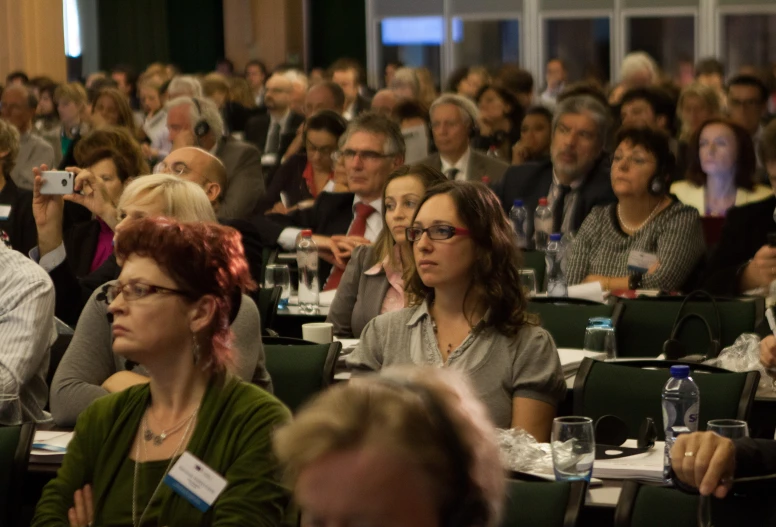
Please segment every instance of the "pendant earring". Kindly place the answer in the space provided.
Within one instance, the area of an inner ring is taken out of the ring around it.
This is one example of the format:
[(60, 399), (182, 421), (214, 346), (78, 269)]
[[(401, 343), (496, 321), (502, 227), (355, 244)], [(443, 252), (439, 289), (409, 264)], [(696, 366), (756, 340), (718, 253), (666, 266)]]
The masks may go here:
[(200, 347), (197, 340), (196, 335), (192, 332), (192, 343), (193, 361), (196, 366), (199, 363), (201, 354), (200, 351)]

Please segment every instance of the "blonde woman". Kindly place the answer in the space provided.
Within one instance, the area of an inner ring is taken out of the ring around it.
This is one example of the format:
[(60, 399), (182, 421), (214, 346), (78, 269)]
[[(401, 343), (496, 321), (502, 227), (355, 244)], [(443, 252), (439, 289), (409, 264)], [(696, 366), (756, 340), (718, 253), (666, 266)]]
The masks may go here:
[(505, 482), (493, 429), (486, 410), (473, 393), (462, 374), (448, 370), (426, 367), (390, 371), (335, 386), (307, 405), (290, 425), (280, 429), (273, 440), (275, 451), (284, 467), (287, 483), (292, 487), (301, 513), (301, 524), (328, 527), (340, 525), (380, 525), (388, 527), (426, 527), (430, 526), (493, 527), (499, 524), (504, 498)]

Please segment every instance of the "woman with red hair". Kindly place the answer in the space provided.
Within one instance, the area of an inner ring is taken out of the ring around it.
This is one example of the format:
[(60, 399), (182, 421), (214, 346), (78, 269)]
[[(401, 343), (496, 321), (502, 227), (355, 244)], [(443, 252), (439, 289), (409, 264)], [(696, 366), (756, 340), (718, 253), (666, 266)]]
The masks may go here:
[[(158, 525), (201, 526), (227, 523), (238, 525), (279, 525), (289, 498), (277, 476), (277, 466), (271, 451), (271, 432), (289, 419), (289, 412), (280, 402), (260, 388), (240, 381), (230, 372), (231, 358), (229, 319), (234, 297), (254, 287), (237, 230), (211, 223), (183, 223), (163, 218), (135, 220), (117, 233), (116, 253), (123, 264), (118, 282), (111, 284), (106, 295), (113, 321), (113, 352), (142, 365), (149, 373), (149, 382), (100, 398), (82, 413), (57, 478), (46, 486), (32, 525)], [(226, 480), (226, 486), (203, 512), (163, 481), (184, 451), (191, 454)]]

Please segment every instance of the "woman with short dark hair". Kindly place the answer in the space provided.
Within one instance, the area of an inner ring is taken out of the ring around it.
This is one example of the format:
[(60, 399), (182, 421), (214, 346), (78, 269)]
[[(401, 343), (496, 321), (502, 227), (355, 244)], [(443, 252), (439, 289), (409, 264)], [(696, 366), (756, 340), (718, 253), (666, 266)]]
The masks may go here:
[(457, 369), (465, 373), (488, 408), (496, 426), (502, 428), (521, 427), (540, 441), (548, 441), (557, 404), (564, 398), (566, 387), (554, 341), (527, 311), (527, 299), (520, 283), (519, 272), (521, 257), (514, 238), (514, 232), (495, 194), (482, 183), (448, 181), (428, 189), (406, 233), (413, 254), (406, 284), (410, 307), (379, 316), (364, 327), (359, 345), (346, 360), (352, 368), (375, 371), (392, 365), (429, 364)]
[(524, 112), (517, 99), (512, 93), (501, 87), (494, 85), (486, 85), (479, 90), (475, 97), (479, 112), (480, 118), (478, 133), (473, 139), (472, 148), (486, 152), (494, 150), (498, 157), (506, 162), (512, 159), (512, 146), (520, 140), (521, 124)]
[(625, 128), (618, 133), (611, 171), (612, 188), (619, 201), (610, 205), (594, 207), (583, 223), (573, 243), (568, 260), (568, 284), (599, 282), (604, 290), (642, 289), (658, 289), (664, 291), (680, 290), (704, 254), (705, 247), (700, 218), (696, 210), (681, 203), (667, 192), (674, 161), (670, 149), (668, 136), (659, 130), (648, 128)]
[(339, 141), (347, 126), (347, 122), (336, 112), (329, 110), (322, 110), (308, 118), (303, 126), (302, 136), (304, 147), (303, 151), (292, 156), (281, 165), (273, 176), (266, 193), (261, 199), (258, 206), (259, 212), (286, 213), (302, 204), (309, 206), (320, 192), (344, 191), (348, 189), (338, 188), (334, 180), (334, 163), (332, 156), (337, 150)]

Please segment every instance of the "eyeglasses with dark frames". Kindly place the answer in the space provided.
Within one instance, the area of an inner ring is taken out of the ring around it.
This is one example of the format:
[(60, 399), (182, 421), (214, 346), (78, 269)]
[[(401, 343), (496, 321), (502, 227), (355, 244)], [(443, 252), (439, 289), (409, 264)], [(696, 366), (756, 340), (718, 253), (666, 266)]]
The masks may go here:
[(405, 232), (407, 240), (411, 242), (419, 241), (425, 231), (431, 240), (446, 240), (451, 238), (454, 236), (465, 236), (470, 235), (470, 231), (468, 229), (446, 225), (433, 225), (427, 228), (413, 227), (408, 227)]

